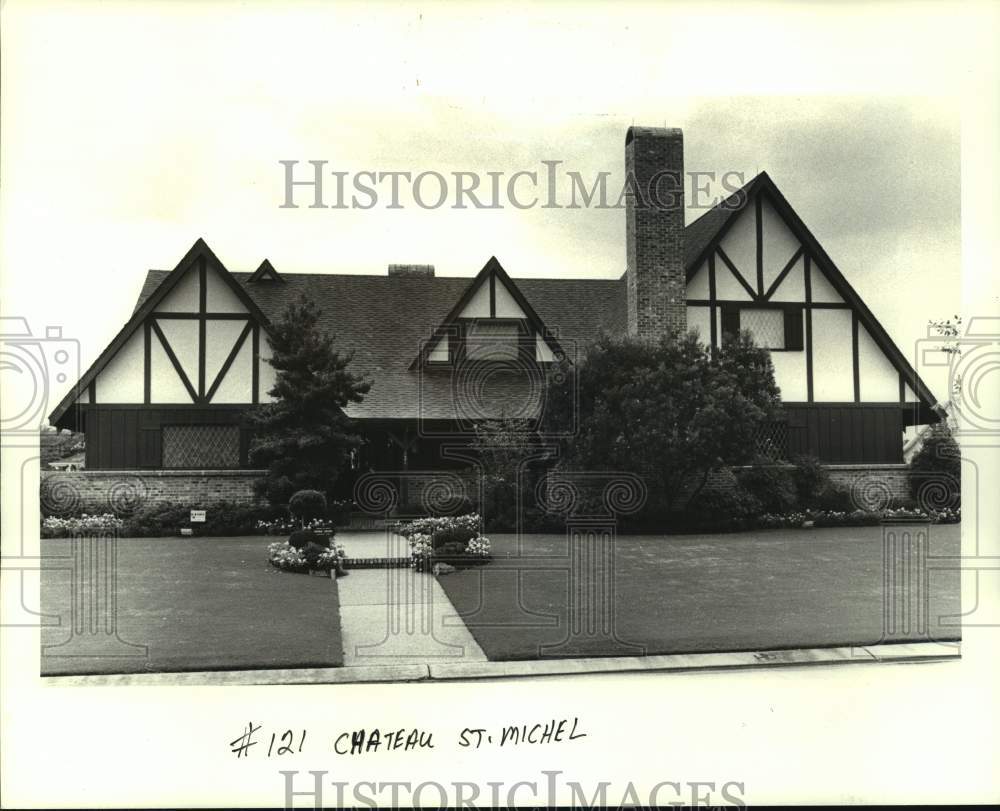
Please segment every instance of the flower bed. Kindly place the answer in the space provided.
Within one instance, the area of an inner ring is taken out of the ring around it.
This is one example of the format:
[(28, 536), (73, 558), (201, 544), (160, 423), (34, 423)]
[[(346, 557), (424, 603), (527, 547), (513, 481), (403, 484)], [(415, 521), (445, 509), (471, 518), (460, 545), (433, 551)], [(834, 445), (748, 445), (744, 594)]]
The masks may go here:
[(98, 515), (89, 515), (84, 513), (77, 517), (62, 518), (55, 516), (47, 516), (41, 521), (40, 538), (54, 538), (80, 536), (92, 534), (122, 534), (125, 524), (124, 520), (109, 513)]
[(397, 531), (408, 540), (410, 548), (411, 566), (418, 571), (430, 571), (437, 564), (458, 567), (484, 564), (491, 558), (491, 542), (482, 532), (482, 519), (476, 512), (460, 516), (423, 518), (402, 523)]
[(710, 529), (723, 531), (727, 529), (734, 531), (760, 529), (801, 528), (805, 526), (828, 527), (874, 526), (889, 520), (914, 520), (937, 524), (959, 523), (961, 519), (961, 509), (945, 508), (939, 511), (928, 512), (923, 510), (910, 508), (899, 508), (880, 511), (832, 511), (826, 510), (793, 512), (780, 514), (766, 514), (751, 518), (741, 519), (732, 519), (724, 526), (714, 526)]
[(288, 535), (293, 532), (302, 529), (311, 530), (320, 534), (333, 534), (335, 527), (333, 523), (326, 519), (317, 518), (303, 523), (296, 519), (285, 518), (270, 520), (259, 520), (256, 525), (256, 533), (263, 535)]
[(329, 548), (314, 549), (309, 546), (298, 548), (294, 547), (287, 541), (271, 543), (268, 547), (268, 555), (271, 565), (283, 571), (298, 573), (307, 573), (311, 571), (330, 572), (335, 570), (339, 567), (345, 556), (344, 548), (338, 544), (331, 542)]

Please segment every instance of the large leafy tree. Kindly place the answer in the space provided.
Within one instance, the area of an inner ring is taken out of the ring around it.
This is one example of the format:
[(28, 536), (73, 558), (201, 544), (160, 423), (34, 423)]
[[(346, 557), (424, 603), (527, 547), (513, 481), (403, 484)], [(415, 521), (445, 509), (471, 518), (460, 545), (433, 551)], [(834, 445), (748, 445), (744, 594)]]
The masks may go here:
[(600, 336), (577, 365), (564, 364), (550, 375), (543, 424), (546, 434), (561, 434), (561, 464), (577, 470), (622, 470), (642, 475), (648, 485), (650, 508), (683, 509), (701, 491), (713, 470), (754, 461), (757, 434), (780, 414), (780, 397), (768, 351), (756, 347), (747, 332), (736, 337), (728, 336), (724, 346), (714, 354), (699, 342), (695, 333), (654, 342), (626, 337)]
[(276, 381), (269, 393), (276, 401), (258, 407), (252, 414), (254, 434), (250, 449), (251, 462), (268, 468), (267, 474), (258, 484), (259, 492), (273, 503), (286, 503), (294, 492), (301, 489), (313, 489), (332, 495), (334, 485), (346, 465), (350, 452), (362, 444), (363, 439), (343, 410), (348, 404), (361, 402), (371, 386), (367, 381), (349, 371), (351, 355), (342, 355), (333, 348), (333, 338), (320, 327), (320, 310), (304, 296), (289, 305), (272, 328), (270, 339), (272, 350), (271, 365), (276, 369)]

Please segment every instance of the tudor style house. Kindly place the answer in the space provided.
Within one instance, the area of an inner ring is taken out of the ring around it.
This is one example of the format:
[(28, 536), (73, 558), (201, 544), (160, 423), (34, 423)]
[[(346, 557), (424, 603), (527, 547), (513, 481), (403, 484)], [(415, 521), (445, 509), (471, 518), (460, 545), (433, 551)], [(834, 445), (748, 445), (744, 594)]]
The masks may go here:
[(786, 453), (811, 453), (828, 463), (902, 463), (904, 426), (935, 422), (937, 401), (884, 329), (766, 173), (685, 227), (682, 193), (663, 206), (641, 196), (667, 177), (679, 189), (684, 172), (681, 131), (632, 127), (626, 135), (626, 170), (637, 182), (626, 215), (627, 269), (619, 278), (516, 278), (491, 257), (474, 278), (436, 277), (432, 265), (390, 265), (387, 275), (301, 274), (277, 271), (266, 259), (254, 273), (230, 272), (200, 238), (172, 271), (149, 271), (131, 318), (49, 417), (52, 425), (85, 431), (87, 470), (235, 470), (249, 468), (246, 409), (266, 400), (275, 373), (269, 363), (268, 328), (289, 302), (304, 294), (317, 304), (339, 350), (353, 353), (352, 370), (368, 377), (373, 387), (362, 403), (348, 407), (368, 442), (354, 466), (363, 470), (426, 470), (462, 464), (442, 452), (478, 420), (502, 415), (530, 419), (538, 416), (546, 365), (565, 355), (572, 361), (601, 330), (654, 338), (672, 330), (697, 329), (704, 343), (718, 348), (726, 335), (745, 328), (770, 351), (787, 418), (781, 440)]

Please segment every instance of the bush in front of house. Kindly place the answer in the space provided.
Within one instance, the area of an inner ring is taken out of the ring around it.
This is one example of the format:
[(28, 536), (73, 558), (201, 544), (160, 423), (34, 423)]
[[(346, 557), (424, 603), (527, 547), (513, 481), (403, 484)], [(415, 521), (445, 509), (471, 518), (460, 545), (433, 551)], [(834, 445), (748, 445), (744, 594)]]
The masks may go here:
[(740, 499), (743, 504), (755, 502), (762, 513), (783, 513), (791, 510), (799, 504), (798, 491), (793, 473), (787, 466), (759, 461), (751, 466), (734, 471), (737, 484), (744, 494)]
[(700, 342), (695, 332), (654, 342), (604, 335), (589, 346), (583, 358), (554, 364), (547, 381), (542, 431), (559, 442), (559, 463), (571, 471), (622, 471), (643, 476), (650, 494), (662, 494), (648, 501), (647, 510), (679, 514), (707, 485), (712, 473), (724, 468), (752, 463), (757, 451), (757, 438), (781, 417), (780, 397), (769, 352), (756, 346), (747, 332), (728, 340), (715, 354)]
[(911, 495), (921, 508), (930, 510), (939, 509), (956, 509), (961, 507), (961, 452), (947, 422), (942, 420), (929, 428), (918, 451), (911, 460), (909, 466), (909, 483)]
[(304, 489), (294, 493), (289, 500), (289, 512), (304, 525), (305, 523), (326, 517), (328, 506), (326, 497), (321, 491), (310, 489)]
[[(238, 504), (222, 501), (209, 504), (180, 505), (174, 504), (154, 504), (141, 509), (125, 520), (122, 535), (129, 537), (161, 537), (178, 535), (182, 528), (193, 528), (197, 535), (221, 537), (257, 534), (259, 523), (272, 521), (285, 510), (273, 507)], [(189, 521), (191, 509), (203, 509), (206, 513), (206, 522), (193, 524)]]

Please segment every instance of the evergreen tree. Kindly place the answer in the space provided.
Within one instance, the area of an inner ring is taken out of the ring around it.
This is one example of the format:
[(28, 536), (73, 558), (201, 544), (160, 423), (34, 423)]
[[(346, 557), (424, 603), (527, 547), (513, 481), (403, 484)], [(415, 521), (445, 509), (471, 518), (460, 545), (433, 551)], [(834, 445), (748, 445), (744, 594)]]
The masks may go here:
[(352, 356), (339, 354), (333, 347), (333, 339), (319, 327), (320, 311), (303, 294), (298, 301), (288, 305), (278, 322), (273, 325), (270, 340), (272, 355), (270, 362), (277, 372), (275, 384), (268, 392), (276, 401), (259, 406), (252, 414), (254, 434), (250, 449), (251, 462), (268, 468), (267, 476), (258, 483), (258, 491), (272, 503), (287, 503), (293, 493), (301, 489), (315, 489), (331, 496), (334, 485), (345, 466), (351, 452), (362, 444), (363, 439), (343, 410), (349, 403), (360, 403), (371, 384), (348, 370)]

